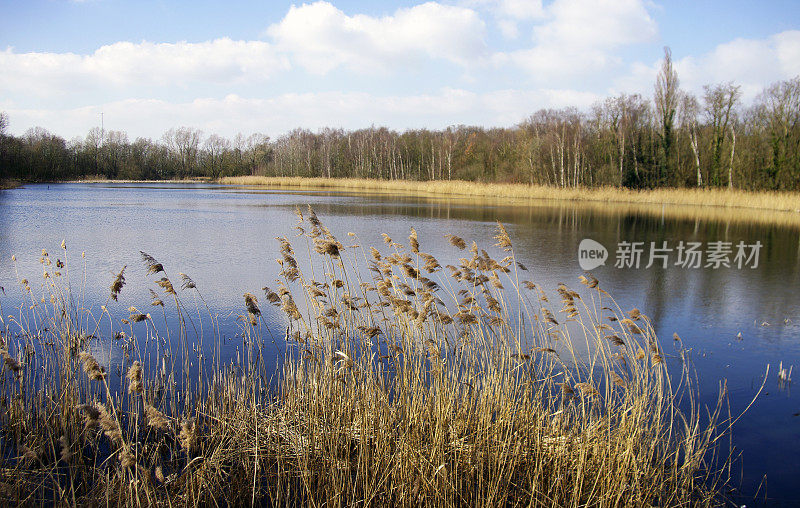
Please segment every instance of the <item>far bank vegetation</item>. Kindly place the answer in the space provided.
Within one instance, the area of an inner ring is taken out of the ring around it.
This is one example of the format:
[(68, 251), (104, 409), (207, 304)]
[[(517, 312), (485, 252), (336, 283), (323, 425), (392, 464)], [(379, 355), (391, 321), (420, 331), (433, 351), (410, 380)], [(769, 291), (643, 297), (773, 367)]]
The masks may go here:
[(109, 179), (156, 180), (195, 177), (243, 176), (341, 178), (424, 181), (456, 180), (497, 183), (517, 183), (565, 188), (614, 186), (635, 189), (670, 187), (743, 189), (748, 190), (800, 190), (800, 76), (767, 86), (750, 104), (744, 104), (740, 87), (732, 82), (707, 85), (699, 97), (682, 89), (667, 48), (651, 99), (635, 93), (605, 98), (584, 112), (573, 107), (538, 110), (513, 127), (496, 128), (456, 125), (439, 130), (411, 129), (401, 132), (378, 126), (350, 131), (339, 128), (295, 129), (274, 139), (262, 134), (236, 135), (232, 140), (188, 127), (172, 128), (157, 140), (141, 138), (131, 141), (124, 131), (92, 129), (86, 137), (67, 141), (41, 128), (30, 129), (20, 137), (4, 134), (10, 118), (0, 112), (0, 180), (47, 181), (76, 179), (91, 175)]

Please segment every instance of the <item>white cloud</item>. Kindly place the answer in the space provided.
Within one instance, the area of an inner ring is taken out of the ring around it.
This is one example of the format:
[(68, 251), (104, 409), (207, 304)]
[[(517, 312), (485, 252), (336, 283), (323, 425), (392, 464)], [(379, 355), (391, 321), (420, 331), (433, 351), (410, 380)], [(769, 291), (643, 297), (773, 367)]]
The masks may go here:
[[(696, 56), (688, 56), (676, 59), (674, 64), (680, 80), (681, 88), (699, 95), (703, 94), (703, 85), (721, 83), (731, 81), (741, 86), (744, 102), (749, 102), (769, 84), (776, 81), (790, 79), (800, 74), (800, 31), (793, 30), (779, 33), (763, 39), (748, 39), (740, 38), (718, 45), (710, 52)], [(659, 59), (649, 65), (638, 63), (633, 64), (628, 75), (618, 80), (614, 87), (617, 91), (634, 91), (650, 95), (661, 63)]]
[(534, 38), (537, 44), (580, 49), (592, 48), (601, 49), (614, 49), (624, 45), (650, 41), (657, 35), (657, 26), (645, 7), (642, 0), (557, 0), (548, 7), (548, 13), (551, 17), (549, 22), (534, 28)]
[(595, 94), (568, 90), (501, 90), (483, 93), (447, 88), (436, 94), (398, 95), (381, 96), (357, 92), (332, 92), (285, 94), (266, 99), (255, 99), (229, 95), (221, 99), (207, 98), (184, 103), (174, 103), (152, 99), (131, 99), (90, 107), (42, 110), (7, 107), (13, 133), (20, 134), (30, 127), (40, 125), (68, 139), (86, 134), (90, 128), (97, 126), (101, 110), (104, 114), (106, 130), (127, 130), (130, 139), (142, 136), (158, 139), (167, 128), (183, 125), (197, 127), (208, 134), (213, 133), (231, 137), (237, 133), (264, 132), (274, 137), (297, 127), (315, 130), (327, 126), (354, 129), (375, 125), (401, 130), (408, 128), (442, 128), (454, 124), (468, 124), (486, 126), (507, 126), (516, 124), (540, 108), (575, 106), (587, 106), (599, 98)]
[(742, 86), (743, 98), (747, 100), (751, 99), (761, 91), (765, 85), (778, 80), (787, 79), (800, 75), (800, 30), (782, 32), (764, 39), (737, 39), (717, 46), (713, 51), (698, 57), (690, 56), (676, 61), (676, 69), (684, 87), (690, 90), (699, 91), (703, 85), (731, 81)]
[(646, 9), (643, 0), (556, 0), (545, 8), (546, 21), (535, 25), (532, 32), (533, 47), (494, 55), (494, 61), (498, 64), (512, 64), (525, 70), (536, 80), (543, 81), (570, 79), (581, 76), (586, 76), (612, 68), (621, 62), (614, 52), (622, 46), (652, 41), (658, 33), (657, 25)]
[(516, 39), (519, 35), (519, 30), (516, 21), (507, 19), (498, 19), (497, 22), (498, 27), (505, 38), (510, 39)]
[(228, 38), (196, 43), (182, 42), (173, 43), (132, 42), (119, 42), (101, 47), (88, 56), (71, 53), (15, 53), (12, 47), (0, 52), (0, 93), (19, 92), (44, 95), (73, 93), (83, 88), (167, 86), (185, 87), (196, 82), (228, 83), (247, 82), (262, 82), (289, 65), (278, 55), (270, 44), (260, 41), (235, 41)]
[(545, 17), (545, 12), (542, 4), (542, 0), (465, 0), (461, 3), (468, 7), (484, 10), (492, 15), (503, 37), (510, 39), (516, 39), (519, 35), (519, 23), (531, 20), (539, 19)]
[(541, 0), (464, 0), (463, 5), (472, 8), (484, 9), (490, 12), (497, 18), (519, 21), (542, 18), (545, 14)]
[[(279, 134), (297, 126), (315, 129), (325, 126), (358, 128), (373, 124), (399, 129), (420, 127), (439, 128), (452, 124), (513, 125), (541, 107), (586, 106), (601, 98), (595, 92), (640, 92), (650, 97), (660, 61), (630, 64), (628, 75), (616, 79), (622, 68), (621, 50), (628, 46), (650, 42), (657, 38), (658, 27), (648, 12), (647, 0), (555, 0), (543, 7), (540, 0), (464, 0), (457, 6), (433, 2), (397, 10), (386, 16), (349, 15), (325, 1), (291, 7), (281, 21), (267, 28), (265, 41), (238, 41), (227, 38), (195, 43), (116, 42), (88, 54), (0, 51), (0, 109), (9, 112), (12, 133), (19, 134), (30, 126), (41, 125), (64, 137), (83, 136), (104, 111), (107, 129), (127, 130), (131, 136), (159, 137), (168, 127), (188, 125), (229, 136), (239, 131)], [(675, 59), (683, 87), (702, 94), (702, 85), (732, 80), (741, 85), (747, 101), (768, 83), (800, 74), (800, 31), (792, 30), (761, 39), (737, 39), (721, 44), (708, 53)], [(481, 17), (496, 25), (518, 50), (493, 53), (487, 45), (486, 26)], [(511, 82), (530, 75), (529, 91)], [(350, 92), (355, 73), (359, 88), (370, 92)], [(424, 66), (423, 77), (406, 70)], [(298, 92), (282, 94), (263, 85)], [(454, 66), (466, 69), (465, 76), (452, 72)], [(361, 77), (373, 71), (389, 75)]]
[(541, 83), (562, 84), (573, 82), (578, 78), (603, 71), (611, 63), (619, 63), (619, 59), (599, 50), (588, 48), (581, 50), (574, 50), (548, 45), (539, 45), (529, 49), (519, 50), (508, 53), (498, 53), (492, 58), (497, 65), (511, 64), (524, 70), (536, 81)]
[(349, 16), (328, 2), (320, 1), (315, 3), (292, 7), (280, 22), (269, 27), (267, 33), (281, 50), (286, 52), (309, 72), (321, 75), (341, 66), (360, 72), (385, 71), (399, 65), (413, 65), (429, 58), (445, 60), (465, 67), (486, 53), (485, 25), (476, 12), (465, 8), (430, 2), (397, 11), (392, 16), (376, 17), (364, 15)]

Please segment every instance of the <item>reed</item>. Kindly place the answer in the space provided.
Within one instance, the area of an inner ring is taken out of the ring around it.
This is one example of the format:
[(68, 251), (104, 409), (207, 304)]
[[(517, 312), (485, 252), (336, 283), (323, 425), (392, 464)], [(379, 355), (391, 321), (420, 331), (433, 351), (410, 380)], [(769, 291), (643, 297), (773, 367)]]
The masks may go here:
[(412, 181), (357, 179), (242, 176), (220, 178), (219, 182), (224, 184), (280, 188), (335, 189), (350, 191), (386, 192), (422, 196), (478, 197), (510, 204), (527, 204), (538, 201), (567, 202), (601, 206), (616, 205), (638, 206), (637, 211), (657, 215), (681, 218), (693, 218), (698, 215), (722, 220), (739, 219), (743, 221), (800, 225), (800, 193), (697, 188), (668, 188), (648, 190), (635, 190), (612, 187), (586, 188), (561, 188), (539, 185), (485, 183), (461, 181)]
[[(280, 277), (264, 289), (264, 303), (253, 292), (243, 295), (236, 360), (221, 361), (225, 339), (216, 324), (206, 333), (183, 301), (193, 294), (203, 299), (194, 281), (182, 273), (183, 287), (177, 291), (166, 268), (149, 255), (141, 254), (153, 280), (152, 304), (180, 316), (173, 330), (131, 307), (124, 314), (145, 316), (139, 321), (114, 317), (111, 299), (126, 298), (120, 270), (97, 320), (71, 290), (65, 244), (62, 276), (46, 263), (42, 299), (25, 279), (19, 285), (32, 301), (2, 321), (3, 371), (0, 386), (5, 409), (0, 416), (0, 498), (10, 503), (194, 506), (218, 504), (310, 505), (572, 506), (715, 505), (724, 501), (731, 455), (720, 444), (733, 422), (722, 414), (722, 402), (707, 410), (698, 406), (686, 357), (664, 353), (649, 318), (636, 308), (625, 313), (592, 275), (582, 276), (576, 288), (555, 287), (559, 308), (552, 307), (547, 291), (526, 277), (507, 231), (499, 224), (492, 254), (459, 237), (448, 237), (459, 263), (443, 267), (412, 228), (407, 246), (384, 235), (384, 246), (369, 247), (353, 233), (354, 245), (343, 245), (312, 211), (298, 211), (297, 238), (279, 238)], [(286, 331), (284, 340), (270, 338), (265, 316), (283, 315)], [(280, 377), (272, 382), (262, 360), (269, 355), (280, 357)]]

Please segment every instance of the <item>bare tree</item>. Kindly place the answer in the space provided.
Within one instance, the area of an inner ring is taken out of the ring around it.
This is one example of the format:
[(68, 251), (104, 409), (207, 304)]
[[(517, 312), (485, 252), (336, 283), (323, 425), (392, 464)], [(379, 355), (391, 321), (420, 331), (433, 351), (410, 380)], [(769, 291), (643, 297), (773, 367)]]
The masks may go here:
[(203, 147), (208, 165), (208, 173), (211, 178), (216, 179), (222, 174), (222, 161), (224, 153), (230, 149), (230, 141), (216, 134), (211, 134), (206, 140), (203, 145)]
[(202, 131), (194, 128), (186, 127), (171, 128), (164, 134), (162, 138), (170, 150), (178, 156), (180, 167), (180, 172), (179, 176), (182, 177), (192, 174), (197, 162), (198, 151), (202, 135)]
[(444, 156), (447, 169), (448, 180), (452, 179), (453, 154), (456, 147), (462, 137), (462, 132), (463, 130), (461, 126), (449, 126), (443, 134)]
[(94, 174), (100, 174), (100, 149), (103, 139), (102, 140), (103, 133), (99, 127), (93, 127), (88, 132), (84, 142), (86, 148), (90, 153), (93, 160), (94, 168)]
[(710, 176), (713, 184), (722, 185), (722, 165), (723, 147), (729, 132), (731, 136), (731, 148), (730, 163), (728, 167), (728, 186), (732, 188), (732, 165), (735, 147), (735, 135), (734, 124), (736, 120), (735, 107), (740, 97), (740, 87), (729, 83), (710, 86), (704, 86), (705, 114), (711, 130), (711, 163)]
[(771, 153), (770, 162), (766, 169), (768, 177), (776, 187), (782, 177), (787, 185), (792, 186), (800, 182), (800, 76), (792, 79), (775, 83), (771, 85), (757, 97), (754, 112), (755, 121), (765, 127)]
[(250, 170), (250, 174), (256, 174), (259, 169), (269, 154), (269, 136), (261, 133), (253, 133), (244, 140), (246, 159)]
[(699, 114), (700, 107), (697, 99), (693, 94), (687, 93), (681, 94), (680, 109), (680, 126), (688, 133), (690, 144), (694, 158), (696, 174), (696, 183), (697, 187), (703, 187), (703, 180), (699, 156), (698, 135), (697, 118)]
[(115, 130), (111, 130), (105, 133), (105, 138), (103, 141), (101, 149), (101, 157), (104, 174), (109, 178), (115, 178), (119, 177), (120, 171), (129, 158), (128, 154), (130, 146), (126, 132)]

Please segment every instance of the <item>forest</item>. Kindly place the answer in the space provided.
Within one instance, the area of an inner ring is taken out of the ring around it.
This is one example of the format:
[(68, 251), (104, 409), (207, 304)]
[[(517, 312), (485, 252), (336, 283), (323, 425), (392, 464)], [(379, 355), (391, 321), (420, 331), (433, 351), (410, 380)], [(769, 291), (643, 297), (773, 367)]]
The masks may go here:
[(585, 111), (573, 107), (538, 110), (513, 127), (496, 128), (459, 125), (440, 130), (410, 129), (400, 132), (379, 126), (350, 131), (327, 127), (316, 132), (298, 127), (274, 139), (262, 134), (236, 135), (232, 140), (191, 127), (171, 128), (160, 139), (138, 138), (131, 141), (125, 132), (92, 128), (85, 137), (66, 140), (38, 126), (17, 137), (7, 133), (10, 117), (0, 111), (0, 181), (57, 181), (90, 178), (156, 180), (247, 175), (424, 180), (461, 180), (481, 182), (523, 183), (564, 187), (591, 187), (608, 186), (632, 188), (684, 187), (724, 187), (752, 190), (800, 190), (800, 76), (768, 85), (748, 106), (742, 103), (741, 87), (732, 82), (706, 85), (699, 97), (682, 89), (667, 47), (651, 99), (637, 94), (622, 94), (604, 99)]

